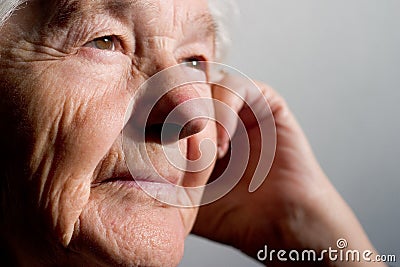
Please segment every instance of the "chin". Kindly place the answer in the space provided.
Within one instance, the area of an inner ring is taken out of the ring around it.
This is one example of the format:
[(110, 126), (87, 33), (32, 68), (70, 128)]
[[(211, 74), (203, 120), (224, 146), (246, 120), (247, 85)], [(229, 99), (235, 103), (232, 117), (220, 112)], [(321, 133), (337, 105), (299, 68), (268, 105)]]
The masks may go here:
[[(106, 183), (92, 189), (89, 201), (75, 225), (75, 230), (69, 248), (77, 256), (71, 257), (72, 262), (76, 258), (81, 264), (95, 266), (177, 266), (183, 255), (185, 238), (190, 231), (197, 213), (197, 209), (183, 209), (169, 206), (161, 203), (148, 196), (140, 188), (129, 183), (125, 184), (117, 181), (110, 183)], [(77, 265), (77, 261), (68, 264)]]

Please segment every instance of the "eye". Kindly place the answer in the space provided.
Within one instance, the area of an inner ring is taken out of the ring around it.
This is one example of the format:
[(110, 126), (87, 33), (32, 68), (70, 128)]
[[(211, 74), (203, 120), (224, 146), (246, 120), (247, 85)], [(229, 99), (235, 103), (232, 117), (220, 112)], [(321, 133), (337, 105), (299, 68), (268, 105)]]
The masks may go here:
[(89, 42), (85, 45), (85, 47), (89, 47), (101, 50), (115, 51), (117, 46), (118, 40), (115, 36), (104, 36), (95, 39)]
[(205, 58), (201, 56), (194, 56), (187, 58), (183, 60), (184, 64), (185, 62), (187, 66), (201, 71), (206, 72), (207, 70), (207, 66)]

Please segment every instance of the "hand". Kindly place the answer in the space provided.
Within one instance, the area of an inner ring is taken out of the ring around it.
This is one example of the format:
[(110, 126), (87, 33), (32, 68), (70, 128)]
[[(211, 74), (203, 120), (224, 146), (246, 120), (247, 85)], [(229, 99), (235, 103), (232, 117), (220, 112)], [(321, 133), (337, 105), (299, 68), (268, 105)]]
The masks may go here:
[[(336, 241), (340, 238), (344, 238), (348, 241), (349, 249), (374, 250), (362, 228), (353, 213), (331, 184), (317, 162), (303, 132), (293, 116), (283, 98), (276, 93), (273, 89), (263, 84), (257, 83), (264, 97), (260, 97), (260, 93), (245, 87), (239, 87), (239, 93), (250, 106), (264, 104), (267, 100), (275, 120), (277, 143), (275, 157), (268, 176), (259, 189), (252, 193), (248, 191), (250, 181), (259, 157), (259, 147), (261, 140), (258, 127), (243, 100), (230, 91), (216, 85), (213, 90), (213, 97), (227, 104), (236, 111), (244, 122), (249, 135), (251, 154), (248, 167), (238, 185), (226, 196), (215, 202), (200, 208), (198, 217), (192, 233), (223, 243), (234, 246), (252, 257), (257, 258), (257, 252), (267, 245), (269, 250), (292, 249), (314, 249), (318, 252), (329, 247), (336, 249)], [(218, 138), (221, 159), (217, 163), (211, 180), (218, 176), (224, 169), (230, 157), (224, 156), (229, 146), (229, 139), (223, 127), (217, 126)], [(221, 118), (222, 122), (227, 128), (235, 128), (236, 118)], [(227, 85), (234, 83), (240, 83), (240, 78), (228, 76), (221, 83)], [(359, 263), (335, 262), (341, 266), (364, 266), (365, 262)], [(265, 112), (265, 110), (257, 108), (258, 112)], [(333, 263), (324, 262), (325, 266)], [(278, 265), (284, 263), (272, 262)], [(287, 263), (289, 267), (294, 264)], [(304, 266), (310, 266), (309, 262)]]

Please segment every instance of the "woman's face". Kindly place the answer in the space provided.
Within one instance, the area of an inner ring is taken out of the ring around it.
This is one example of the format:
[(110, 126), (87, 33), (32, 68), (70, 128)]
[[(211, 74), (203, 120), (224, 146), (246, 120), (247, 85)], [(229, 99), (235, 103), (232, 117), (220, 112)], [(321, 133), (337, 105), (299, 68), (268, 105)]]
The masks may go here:
[[(139, 149), (148, 151), (153, 166), (160, 174), (181, 185), (205, 185), (213, 166), (200, 173), (192, 174), (178, 170), (170, 164), (164, 155), (162, 145), (155, 139), (150, 138), (131, 153), (141, 174), (128, 172), (122, 149), (122, 131), (124, 127), (124, 117), (131, 98), (145, 80), (159, 71), (182, 62), (193, 60), (214, 60), (214, 29), (206, 0), (56, 0), (33, 0), (17, 11), (2, 29), (0, 44), (0, 121), (2, 154), (1, 181), (5, 219), (3, 229), (8, 229), (3, 237), (20, 259), (39, 260), (43, 263), (55, 261), (69, 265), (78, 260), (83, 263), (123, 265), (164, 266), (177, 265), (182, 255), (184, 239), (192, 227), (197, 209), (181, 209), (165, 205), (151, 198), (135, 185), (132, 178), (136, 175), (144, 176), (152, 171), (143, 161)], [(211, 97), (211, 89), (206, 85), (185, 85), (169, 92), (156, 112), (160, 117), (183, 101), (200, 97)], [(189, 160), (199, 157), (198, 144), (205, 138), (216, 139), (214, 123), (209, 122), (193, 128), (190, 137), (179, 139), (179, 149)], [(158, 131), (159, 127), (149, 127), (150, 131)], [(158, 123), (156, 118), (150, 124)]]

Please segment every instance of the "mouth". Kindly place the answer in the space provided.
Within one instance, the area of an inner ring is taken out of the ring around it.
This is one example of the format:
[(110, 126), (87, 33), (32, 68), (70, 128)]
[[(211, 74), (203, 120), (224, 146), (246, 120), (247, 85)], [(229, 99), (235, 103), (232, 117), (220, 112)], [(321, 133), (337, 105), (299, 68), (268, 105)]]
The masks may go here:
[(128, 168), (124, 158), (119, 156), (116, 160), (109, 160), (109, 158), (105, 157), (96, 170), (94, 176), (95, 177), (92, 182), (92, 188), (99, 185), (112, 184), (122, 184), (128, 186), (136, 186), (142, 184), (149, 184), (172, 185), (177, 186), (181, 183), (181, 178), (179, 174), (173, 175), (166, 177), (159, 173), (153, 168), (143, 166), (131, 171)]
[(92, 188), (107, 186), (111, 186), (120, 190), (127, 191), (131, 193), (136, 194), (141, 191), (150, 197), (159, 202), (173, 206), (187, 205), (191, 201), (188, 197), (185, 190), (179, 184), (180, 178), (176, 177), (172, 177), (164, 178), (158, 175), (143, 175), (147, 172), (137, 171), (142, 175), (133, 177), (129, 171), (124, 167), (122, 171), (113, 173), (112, 175), (106, 176), (100, 175), (92, 184)]
[(134, 194), (140, 192), (144, 193), (149, 197), (159, 203), (174, 207), (193, 207), (198, 206), (201, 200), (202, 192), (197, 191), (195, 192), (187, 191), (187, 189), (177, 184), (172, 183), (160, 177), (134, 178), (131, 176), (123, 176), (119, 177), (112, 177), (96, 183), (92, 183), (92, 187), (103, 186), (111, 186), (119, 190), (127, 191)]
[[(107, 154), (99, 163), (94, 171), (91, 186), (93, 188), (108, 188), (114, 191), (119, 191), (123, 194), (141, 195), (143, 193), (152, 199), (170, 206), (193, 206), (202, 195), (198, 194), (194, 197), (190, 193), (191, 190), (183, 186), (185, 179), (190, 179), (185, 172), (169, 166), (156, 168), (139, 160), (133, 169), (129, 169), (125, 160), (125, 156), (122, 152), (121, 146), (117, 144), (113, 146)], [(162, 164), (163, 162), (156, 162)]]
[(149, 197), (158, 202), (169, 206), (182, 207), (189, 207), (195, 205), (194, 201), (199, 202), (199, 199), (189, 195), (184, 188), (171, 183), (165, 182), (154, 181), (147, 179), (143, 179), (135, 178), (137, 179), (122, 177), (113, 178), (107, 179), (100, 183), (94, 184), (94, 186), (97, 185), (114, 186), (118, 188), (118, 190), (127, 190), (132, 193), (143, 192)]
[(172, 187), (179, 186), (179, 178), (172, 177), (167, 179), (160, 176), (153, 175), (151, 176), (147, 176), (143, 175), (139, 177), (133, 177), (130, 173), (126, 174), (115, 175), (109, 178), (101, 179), (98, 181), (92, 183), (92, 187), (108, 184), (118, 184), (130, 187), (141, 187), (145, 184), (147, 188), (151, 185), (161, 187), (159, 186)]

